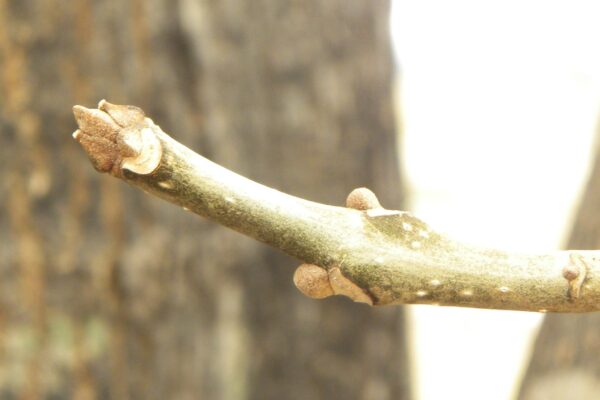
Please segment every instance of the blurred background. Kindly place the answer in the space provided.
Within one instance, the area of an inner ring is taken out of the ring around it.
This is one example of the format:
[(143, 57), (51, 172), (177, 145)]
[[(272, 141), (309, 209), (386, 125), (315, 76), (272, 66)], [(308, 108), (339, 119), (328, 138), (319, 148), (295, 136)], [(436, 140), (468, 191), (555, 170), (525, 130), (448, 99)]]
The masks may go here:
[[(600, 170), (595, 165), (600, 104), (600, 29), (600, 3), (593, 1), (521, 1), (485, 2), (470, 0), (445, 1), (431, 0), (418, 1), (394, 0), (392, 4), (391, 30), (397, 57), (399, 114), (402, 119), (401, 153), (407, 197), (406, 207), (433, 226), (467, 242), (519, 251), (550, 251), (560, 248), (600, 248)], [(534, 351), (532, 347), (543, 315), (532, 313), (409, 306), (412, 351), (416, 380), (413, 388), (419, 399), (600, 399), (600, 316), (576, 316), (548, 315)]]
[(69, 134), (75, 129), (71, 105), (93, 106), (101, 99), (139, 106), (177, 140), (236, 172), (291, 194), (340, 206), (351, 189), (364, 185), (373, 189), (386, 208), (409, 209), (438, 229), (469, 242), (521, 251), (548, 251), (561, 247), (597, 249), (600, 245), (600, 168), (597, 164), (596, 132), (600, 99), (600, 28), (595, 1), (506, 1), (499, 3), (396, 0), (261, 1), (223, 0), (74, 0), (0, 0), (0, 399), (596, 399), (600, 397), (600, 316), (536, 314), (417, 306), (370, 308), (339, 298), (315, 301), (298, 294), (291, 278), (298, 261), (163, 202), (110, 177), (96, 173)]

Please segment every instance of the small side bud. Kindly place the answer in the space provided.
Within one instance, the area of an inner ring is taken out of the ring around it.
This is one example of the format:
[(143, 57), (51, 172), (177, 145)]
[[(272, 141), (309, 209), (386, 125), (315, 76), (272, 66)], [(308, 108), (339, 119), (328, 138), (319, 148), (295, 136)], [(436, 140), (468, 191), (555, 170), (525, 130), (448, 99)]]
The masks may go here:
[(579, 275), (579, 271), (576, 267), (572, 265), (569, 265), (564, 267), (562, 272), (564, 278), (570, 281), (576, 279)]
[(376, 196), (372, 191), (364, 187), (355, 189), (349, 194), (346, 200), (346, 207), (363, 211), (371, 209), (381, 208), (382, 207), (378, 200)]
[(311, 298), (320, 299), (335, 295), (329, 281), (329, 277), (327, 272), (325, 269), (313, 264), (302, 264), (295, 271), (293, 279), (295, 286), (305, 295)]
[(568, 281), (568, 295), (571, 300), (575, 300), (581, 298), (583, 284), (586, 278), (588, 268), (583, 256), (576, 253), (569, 253), (569, 263), (563, 268), (562, 273), (563, 277)]

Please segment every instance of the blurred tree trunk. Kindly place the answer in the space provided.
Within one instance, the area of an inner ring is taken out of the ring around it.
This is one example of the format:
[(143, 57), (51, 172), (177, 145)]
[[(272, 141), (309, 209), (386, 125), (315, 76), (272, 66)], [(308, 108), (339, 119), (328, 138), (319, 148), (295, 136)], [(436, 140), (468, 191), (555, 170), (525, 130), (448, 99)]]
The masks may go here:
[[(522, 384), (519, 399), (526, 400), (559, 400), (566, 399), (597, 400), (600, 396), (600, 313), (591, 314), (549, 314), (545, 318), (536, 342), (531, 362)], [(579, 209), (567, 247), (569, 249), (600, 249), (600, 148), (598, 148), (592, 171)], [(600, 128), (596, 139), (600, 141)]]
[(69, 134), (75, 127), (70, 110), (73, 104), (93, 105), (100, 99), (139, 105), (176, 139), (225, 166), (267, 185), (317, 201), (341, 205), (350, 189), (364, 185), (373, 189), (388, 208), (401, 208), (391, 91), (393, 74), (388, 33), (388, 0), (222, 1), (116, 1), (0, 0), (0, 223), (0, 398), (34, 399), (39, 397), (174, 399), (407, 399), (409, 382), (402, 308), (373, 309), (338, 298), (319, 302), (305, 298), (293, 288), (292, 273), (298, 262), (237, 234), (227, 231), (95, 172)]

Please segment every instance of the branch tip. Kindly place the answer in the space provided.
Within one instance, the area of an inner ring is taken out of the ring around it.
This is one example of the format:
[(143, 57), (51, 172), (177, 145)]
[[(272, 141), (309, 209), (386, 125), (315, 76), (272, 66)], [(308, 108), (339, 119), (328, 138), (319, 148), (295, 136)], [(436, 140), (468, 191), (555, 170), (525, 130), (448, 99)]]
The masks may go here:
[(136, 106), (116, 105), (101, 99), (98, 105), (99, 109), (91, 109), (78, 105), (73, 106), (73, 113), (79, 128), (72, 137), (80, 143), (88, 155), (96, 169), (101, 172), (109, 172), (115, 176), (120, 177), (124, 168), (135, 173), (144, 175), (152, 173), (159, 166), (162, 156), (162, 146), (153, 129), (154, 125), (152, 121), (145, 118), (144, 112)]

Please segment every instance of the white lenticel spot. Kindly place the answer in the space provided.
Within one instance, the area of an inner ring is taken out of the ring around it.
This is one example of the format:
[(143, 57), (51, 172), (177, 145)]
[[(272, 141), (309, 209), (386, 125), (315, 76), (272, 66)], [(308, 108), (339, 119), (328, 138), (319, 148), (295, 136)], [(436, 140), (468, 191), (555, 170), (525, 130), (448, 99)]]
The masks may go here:
[(416, 296), (419, 297), (423, 297), (427, 296), (428, 292), (424, 290), (419, 290), (416, 292)]
[(412, 231), (413, 228), (411, 224), (404, 222), (402, 224), (403, 229), (407, 231)]
[(410, 245), (413, 249), (417, 249), (421, 247), (421, 243), (418, 241), (412, 241)]
[(469, 297), (473, 295), (473, 290), (469, 289), (465, 289), (460, 292), (461, 297), (462, 296), (465, 297)]
[(437, 287), (442, 284), (441, 283), (440, 280), (436, 279), (433, 279), (429, 282), (432, 287)]
[(502, 286), (498, 288), (499, 291), (503, 293), (508, 293), (510, 290), (510, 288), (505, 286)]
[(235, 203), (235, 199), (232, 197), (226, 196), (228, 197), (225, 197), (226, 202), (233, 203)]
[(381, 264), (384, 262), (384, 257), (380, 256), (379, 256), (374, 259), (374, 260), (376, 263)]
[(157, 184), (162, 188), (167, 189), (173, 189), (174, 186), (172, 181), (162, 181)]
[(429, 233), (427, 231), (423, 230), (422, 230), (419, 232), (419, 236), (423, 238), (429, 238)]

